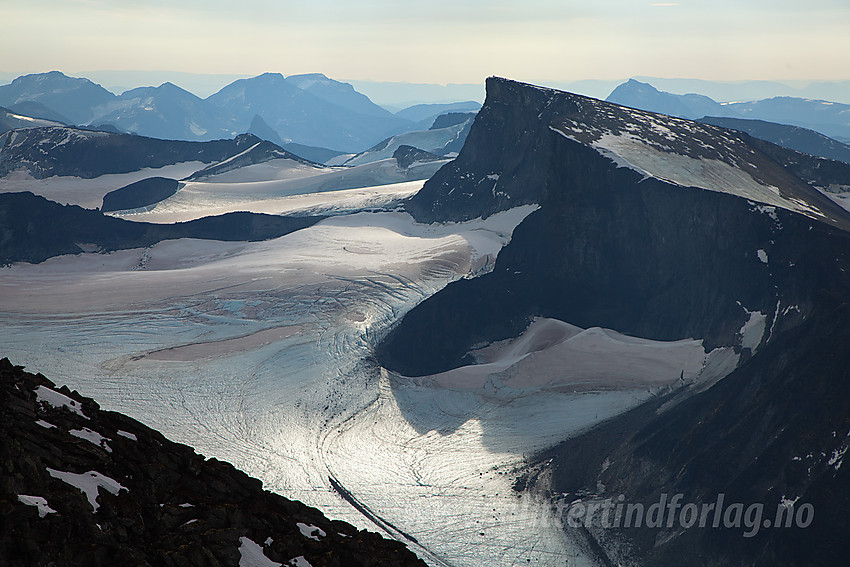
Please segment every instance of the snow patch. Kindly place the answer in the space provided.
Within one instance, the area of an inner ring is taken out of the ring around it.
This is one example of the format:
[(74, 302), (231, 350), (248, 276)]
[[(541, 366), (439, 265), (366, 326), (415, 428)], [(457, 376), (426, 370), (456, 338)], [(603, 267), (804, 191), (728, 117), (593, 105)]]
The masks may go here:
[(45, 498), (36, 496), (24, 495), (18, 495), (18, 500), (25, 505), (37, 507), (39, 516), (40, 518), (44, 518), (48, 513), (57, 513), (57, 511), (51, 508), (48, 504)]
[(90, 471), (79, 474), (68, 472), (59, 471), (48, 467), (46, 471), (53, 477), (63, 481), (77, 488), (84, 493), (96, 513), (99, 507), (97, 500), (99, 493), (99, 488), (103, 488), (113, 495), (117, 495), (122, 490), (128, 491), (128, 489), (113, 479), (102, 474), (96, 471)]
[(741, 338), (741, 347), (750, 349), (753, 354), (761, 342), (766, 329), (766, 315), (757, 311), (749, 311), (744, 307), (738, 302), (748, 315), (748, 319), (738, 332)]
[(35, 391), (39, 403), (43, 402), (55, 408), (67, 407), (72, 412), (85, 418), (90, 419), (83, 413), (81, 403), (68, 397), (61, 393), (41, 385)]
[(784, 494), (780, 500), (780, 505), (787, 509), (792, 509), (800, 497), (798, 496), (793, 499), (788, 499)]
[(36, 424), (47, 429), (55, 428), (57, 426), (46, 421), (40, 419), (36, 421)]
[(326, 532), (319, 528), (319, 527), (298, 522), (296, 525), (300, 531), (302, 536), (318, 541), (322, 538), (326, 536)]
[(106, 442), (111, 440), (104, 437), (99, 433), (88, 428), (82, 428), (84, 429), (70, 430), (69, 433), (74, 436), (87, 441), (97, 446), (102, 448), (111, 453), (113, 451)]
[(429, 380), (439, 387), (453, 389), (508, 388), (516, 390), (545, 387), (563, 391), (630, 390), (678, 383), (683, 384), (695, 382), (706, 363), (706, 354), (701, 341), (689, 339), (665, 342), (632, 337), (607, 329), (598, 328), (582, 329), (561, 320), (538, 318), (517, 338), (499, 342), (470, 353), (479, 363), (447, 371), (418, 381)]
[(138, 440), (136, 436), (132, 433), (120, 430), (118, 430), (117, 433), (120, 436), (124, 437), (133, 441), (137, 441)]
[(240, 539), (240, 545), (239, 550), (240, 554), (239, 567), (282, 567), (281, 563), (275, 562), (266, 557), (261, 546), (247, 537), (242, 536)]
[(836, 471), (841, 467), (843, 460), (843, 456), (847, 451), (849, 447), (845, 447), (838, 449), (834, 450), (830, 458), (827, 463), (829, 466), (833, 466)]

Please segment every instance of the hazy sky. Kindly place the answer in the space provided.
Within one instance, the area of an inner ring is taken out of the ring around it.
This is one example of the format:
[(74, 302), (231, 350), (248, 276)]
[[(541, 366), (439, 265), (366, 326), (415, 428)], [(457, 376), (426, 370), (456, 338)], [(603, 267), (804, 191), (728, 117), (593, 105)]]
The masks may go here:
[(108, 69), (163, 70), (252, 75), (271, 70), (285, 73), (322, 72), (334, 78), (445, 83), (449, 82), (478, 83), (491, 74), (529, 81), (567, 81), (583, 79), (614, 79), (640, 75), (725, 80), (756, 79), (850, 79), (850, 0), (681, 0), (677, 3), (636, 0), (525, 0), (521, 1), (439, 0), (390, 1), (272, 0), (219, 1), (215, 0), (0, 0), (3, 31), (0, 35), (0, 72), (27, 73), (56, 69), (72, 73)]

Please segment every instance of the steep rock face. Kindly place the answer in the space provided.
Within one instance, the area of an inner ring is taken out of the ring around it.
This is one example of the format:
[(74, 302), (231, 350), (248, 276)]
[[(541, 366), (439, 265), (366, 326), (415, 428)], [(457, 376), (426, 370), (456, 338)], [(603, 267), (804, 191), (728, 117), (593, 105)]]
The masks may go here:
[(94, 401), (55, 385), (41, 375), (28, 374), (5, 359), (0, 360), (0, 460), (4, 468), (0, 481), (0, 563), (25, 566), (71, 565), (126, 565), (233, 566), (239, 564), (390, 566), (424, 565), (404, 545), (325, 517), (318, 510), (262, 490), (262, 484), (226, 463), (198, 455), (189, 447), (171, 442), (157, 432), (124, 415), (100, 410)]
[[(487, 81), (487, 98), (483, 107), (477, 114), (462, 150), (456, 159), (434, 175), (405, 207), (419, 222), (458, 221), (489, 215), (516, 206), (538, 202), (541, 194), (543, 177), (540, 172), (530, 171), (530, 164), (546, 163), (545, 153), (551, 137), (547, 125), (565, 108), (552, 108), (547, 91), (542, 89), (525, 88), (519, 83), (492, 78)], [(527, 120), (531, 116), (539, 116), (538, 120)]]
[(127, 134), (118, 134), (65, 127), (49, 127), (10, 131), (0, 137), (0, 177), (16, 170), (25, 170), (34, 177), (40, 179), (52, 176), (76, 176), (84, 178), (92, 178), (111, 173), (125, 173), (149, 167), (154, 168), (186, 161), (199, 161), (208, 163), (228, 158), (259, 142), (258, 138), (249, 134), (240, 135), (231, 140), (218, 140), (206, 142), (163, 140)]
[[(706, 347), (729, 346), (744, 350), (741, 328), (756, 313), (779, 328), (810, 312), (816, 290), (837, 286), (828, 275), (844, 250), (847, 215), (820, 193), (754, 147), (720, 129), (688, 131), (685, 142), (653, 158), (712, 166), (705, 177), (748, 155), (745, 168), (755, 171), (762, 184), (747, 181), (740, 193), (689, 188), (623, 165), (622, 158), (592, 144), (598, 139), (607, 140), (600, 130), (618, 128), (635, 132), (678, 127), (673, 121), (650, 128), (640, 121), (649, 116), (597, 101), (501, 80), (488, 81), (488, 98), (459, 157), (436, 174), (407, 205), (420, 220), (479, 216), (522, 202), (538, 202), (541, 207), (516, 229), (511, 242), (500, 254), (492, 274), (455, 283), (410, 311), (377, 351), (380, 362), (406, 375), (430, 374), (470, 362), (466, 355), (475, 345), (517, 336), (535, 316), (557, 318), (582, 327), (603, 326), (631, 335), (662, 340), (702, 338)], [(782, 206), (761, 204), (751, 200), (758, 187), (775, 186), (766, 196)], [(808, 217), (788, 209), (804, 202), (821, 213)], [(793, 304), (800, 312), (778, 313)], [(504, 164), (492, 157), (509, 156)], [(597, 103), (603, 110), (587, 110)]]

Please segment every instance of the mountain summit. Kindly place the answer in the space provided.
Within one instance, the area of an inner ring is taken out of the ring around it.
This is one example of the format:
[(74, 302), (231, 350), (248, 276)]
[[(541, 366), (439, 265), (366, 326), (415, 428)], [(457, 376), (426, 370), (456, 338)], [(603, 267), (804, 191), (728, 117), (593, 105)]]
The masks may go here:
[[(721, 493), (742, 507), (759, 502), (772, 520), (777, 509), (813, 504), (819, 520), (805, 529), (766, 529), (751, 538), (734, 529), (682, 529), (677, 516), (659, 526), (645, 525), (614, 529), (589, 520), (577, 529), (563, 522), (569, 537), (584, 539), (602, 564), (682, 565), (682, 557), (698, 557), (701, 564), (789, 565), (841, 563), (848, 551), (839, 534), (848, 526), (844, 511), (850, 504), (850, 483), (841, 459), (850, 445), (850, 402), (845, 343), (850, 337), (845, 298), (850, 281), (850, 215), (821, 191), (831, 184), (848, 184), (850, 174), (844, 164), (802, 155), (734, 131), (498, 78), (490, 78), (486, 100), (457, 159), (439, 171), (406, 206), (421, 221), (470, 219), (532, 202), (540, 206), (519, 225), (489, 274), (452, 283), (411, 310), (376, 350), (379, 362), (398, 376), (417, 377), (418, 384), (452, 375), (480, 376), (488, 396), (522, 395), (519, 384), (561, 392), (600, 392), (644, 386), (638, 373), (648, 360), (617, 371), (625, 343), (700, 341), (703, 367), (693, 370), (683, 364), (641, 405), (540, 455), (518, 487), (533, 485), (547, 494), (563, 495), (555, 507), (575, 502), (639, 502), (644, 508), (679, 493), (689, 502), (715, 502)], [(595, 369), (581, 371), (577, 356), (546, 365), (553, 352), (578, 332)], [(494, 352), (518, 353), (496, 369), (489, 361)], [(534, 334), (541, 325), (560, 326), (559, 334)]]

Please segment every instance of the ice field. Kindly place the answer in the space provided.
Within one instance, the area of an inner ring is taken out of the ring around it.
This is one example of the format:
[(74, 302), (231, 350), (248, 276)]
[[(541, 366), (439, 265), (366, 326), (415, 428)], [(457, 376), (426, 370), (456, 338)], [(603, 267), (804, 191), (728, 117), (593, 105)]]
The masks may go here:
[[(478, 351), (480, 365), (414, 380), (379, 369), (369, 356), (373, 345), (406, 311), (453, 280), (487, 272), (514, 229), (536, 207), (524, 206), (480, 220), (450, 224), (421, 225), (402, 212), (365, 212), (331, 217), (309, 228), (273, 240), (251, 243), (173, 240), (144, 249), (57, 257), (37, 265), (19, 264), (0, 270), (1, 355), (98, 400), (104, 408), (124, 412), (209, 456), (225, 460), (263, 481), (266, 488), (322, 509), (329, 516), (398, 538), (432, 565), (590, 565), (544, 502), (512, 491), (525, 457), (643, 401), (655, 390), (698, 378), (711, 364), (699, 341), (659, 343), (551, 320), (539, 320), (522, 336)], [(421, 181), (377, 187), (273, 198), (302, 200), (305, 208), (356, 207), (378, 194), (389, 202), (418, 190)], [(573, 374), (559, 373), (572, 364)]]

